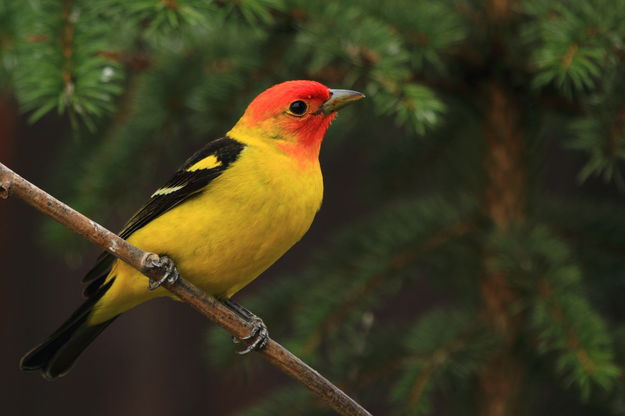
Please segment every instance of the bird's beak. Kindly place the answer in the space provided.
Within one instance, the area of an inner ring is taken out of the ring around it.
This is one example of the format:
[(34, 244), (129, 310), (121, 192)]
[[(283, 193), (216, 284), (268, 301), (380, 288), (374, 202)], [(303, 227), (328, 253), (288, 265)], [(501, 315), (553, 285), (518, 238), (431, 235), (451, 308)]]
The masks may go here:
[(340, 109), (352, 102), (365, 98), (365, 95), (359, 92), (350, 90), (334, 89), (330, 89), (330, 98), (324, 102), (320, 109), (323, 114), (327, 115), (339, 110)]

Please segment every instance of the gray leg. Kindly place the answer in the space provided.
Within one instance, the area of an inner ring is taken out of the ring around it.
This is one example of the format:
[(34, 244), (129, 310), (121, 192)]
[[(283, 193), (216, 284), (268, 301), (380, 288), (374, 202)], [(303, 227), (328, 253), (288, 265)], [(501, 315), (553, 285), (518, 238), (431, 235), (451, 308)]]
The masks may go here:
[(245, 349), (236, 352), (241, 355), (244, 355), (254, 350), (260, 350), (265, 347), (269, 339), (268, 330), (262, 319), (257, 316), (247, 309), (231, 299), (225, 299), (221, 302), (231, 310), (236, 313), (252, 326), (251, 333), (239, 339), (233, 337), (233, 341), (237, 344), (241, 340), (248, 340), (255, 338)]

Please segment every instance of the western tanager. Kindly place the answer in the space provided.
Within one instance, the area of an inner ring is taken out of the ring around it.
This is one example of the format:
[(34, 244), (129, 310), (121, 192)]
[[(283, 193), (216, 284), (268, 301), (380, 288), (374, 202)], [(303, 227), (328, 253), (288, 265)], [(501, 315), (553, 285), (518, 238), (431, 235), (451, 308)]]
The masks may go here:
[[(300, 239), (309, 228), (321, 204), (323, 184), (318, 155), (323, 137), (337, 110), (349, 103), (365, 97), (362, 93), (346, 90), (335, 90), (313, 81), (288, 81), (269, 88), (254, 99), (234, 127), (223, 137), (210, 142), (186, 161), (167, 183), (152, 194), (150, 200), (130, 219), (119, 235), (143, 250), (168, 256), (176, 265), (181, 275), (206, 292), (218, 298), (247, 319), (255, 320), (257, 330), (249, 335), (257, 337), (252, 347), (262, 348), (268, 334), (261, 320), (229, 299), (270, 266)], [(46, 340), (27, 354), (20, 363), (23, 370), (40, 370), (48, 380), (64, 375), (84, 349), (112, 322), (122, 313), (152, 298), (172, 295), (166, 289), (153, 287), (149, 290), (146, 279), (135, 269), (107, 253), (103, 253), (95, 266), (84, 278), (86, 301)]]

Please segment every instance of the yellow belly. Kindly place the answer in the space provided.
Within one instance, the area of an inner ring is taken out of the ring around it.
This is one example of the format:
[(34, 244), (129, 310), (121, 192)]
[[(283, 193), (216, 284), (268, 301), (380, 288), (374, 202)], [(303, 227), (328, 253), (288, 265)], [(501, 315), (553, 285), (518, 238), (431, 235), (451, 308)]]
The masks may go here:
[[(323, 188), (321, 172), (317, 163), (304, 166), (295, 162), (279, 151), (248, 146), (243, 151), (239, 159), (226, 171), (212, 182), (205, 191), (162, 215), (130, 236), (129, 241), (144, 250), (170, 256), (175, 262), (182, 276), (209, 294), (228, 298), (253, 280), (279, 258), (305, 234), (321, 204)], [(96, 306), (90, 323), (102, 322), (151, 298), (168, 295), (168, 291), (161, 289), (151, 292), (147, 290), (147, 279), (125, 263), (117, 260), (110, 275), (115, 277), (115, 282)]]

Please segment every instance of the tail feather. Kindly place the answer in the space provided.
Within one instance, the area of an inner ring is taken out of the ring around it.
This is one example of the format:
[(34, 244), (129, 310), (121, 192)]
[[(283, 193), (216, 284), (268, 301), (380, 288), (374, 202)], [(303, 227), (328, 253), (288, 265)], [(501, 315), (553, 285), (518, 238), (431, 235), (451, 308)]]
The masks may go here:
[(95, 305), (113, 283), (114, 277), (94, 291), (91, 295), (48, 339), (25, 355), (20, 362), (21, 369), (31, 371), (40, 370), (45, 378), (52, 379), (66, 374), (71, 368), (76, 359), (97, 336), (117, 318), (115, 317), (108, 321), (90, 326), (87, 321)]

